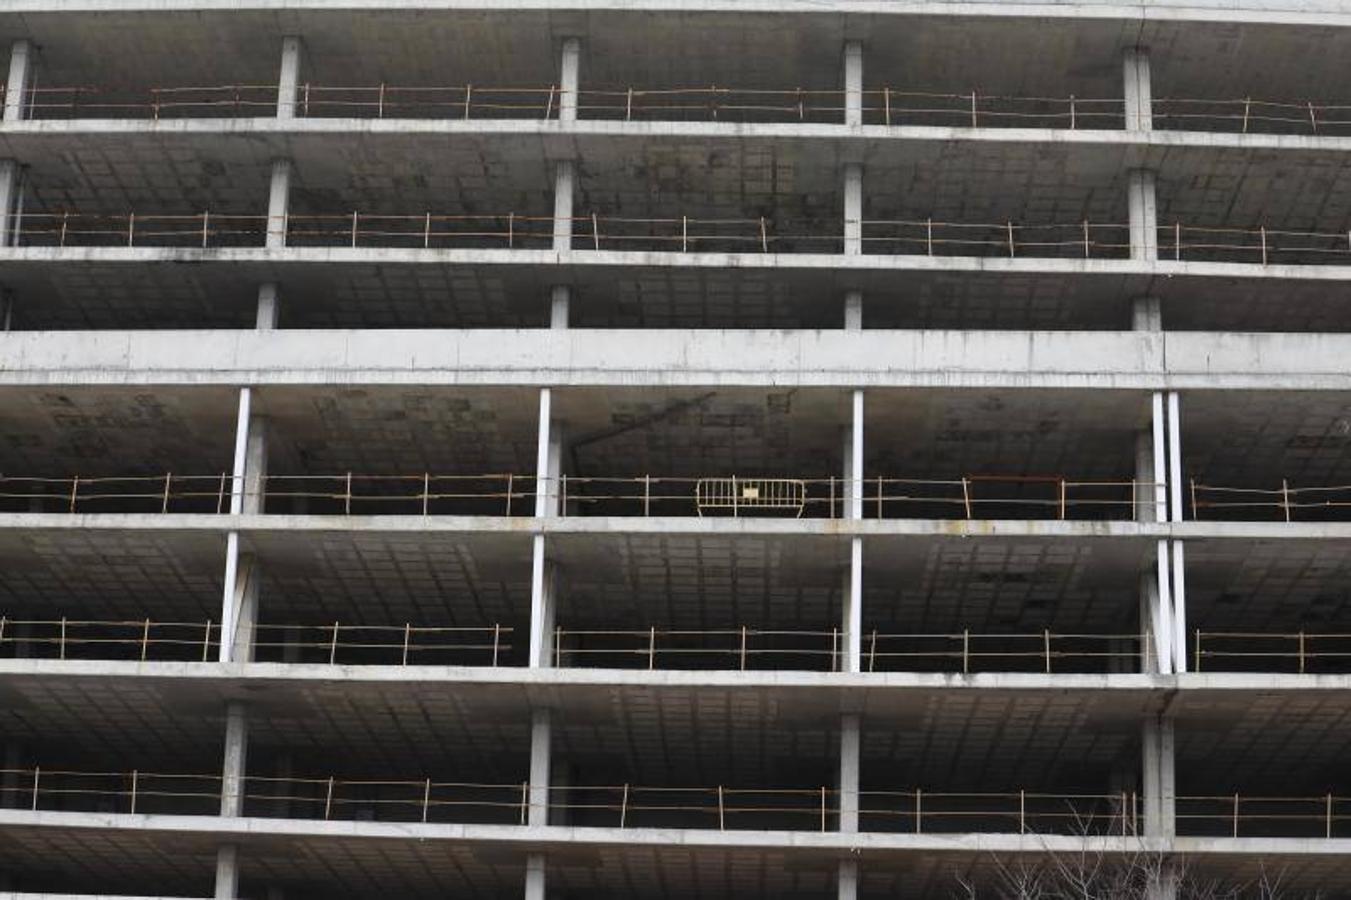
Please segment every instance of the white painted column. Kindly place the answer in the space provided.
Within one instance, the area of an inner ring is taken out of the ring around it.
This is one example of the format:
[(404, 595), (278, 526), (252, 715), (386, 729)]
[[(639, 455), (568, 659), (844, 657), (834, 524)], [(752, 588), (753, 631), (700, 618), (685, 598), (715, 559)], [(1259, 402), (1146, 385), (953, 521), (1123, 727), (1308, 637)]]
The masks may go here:
[[(1185, 567), (1185, 557), (1182, 540), (1173, 540), (1171, 544), (1171, 559), (1174, 671), (1181, 674), (1188, 671)], [(1174, 523), (1184, 522), (1183, 495), (1183, 472), (1180, 421), (1180, 398), (1178, 392), (1171, 391), (1167, 393), (1168, 456), (1169, 520)]]
[[(257, 616), (258, 594), (261, 580), (256, 559), (252, 554), (241, 552), (238, 531), (227, 533), (226, 557), (219, 656), (220, 662), (246, 662), (251, 660)], [(232, 516), (244, 514), (253, 515), (263, 512), (267, 471), (267, 440), (264, 420), (253, 412), (253, 388), (245, 387), (240, 390), (234, 458), (231, 482), (230, 512)]]
[(846, 163), (843, 169), (844, 219), (844, 255), (861, 255), (863, 251), (862, 236), (863, 206), (862, 177), (862, 166), (858, 163)]
[(863, 44), (859, 41), (850, 40), (845, 43), (843, 58), (845, 97), (845, 125), (850, 126), (861, 126), (863, 122), (863, 93), (864, 71)]
[(267, 249), (277, 249), (286, 247), (289, 224), (289, 202), (293, 167), (290, 159), (278, 158), (273, 161), (271, 172), (268, 205), (268, 220), (266, 242)]
[(32, 44), (28, 41), (23, 39), (14, 41), (11, 47), (3, 110), (3, 121), (8, 122), (21, 121), (28, 118), (34, 51)]
[(1125, 126), (1127, 130), (1138, 131), (1152, 131), (1152, 94), (1150, 60), (1148, 51), (1142, 48), (1136, 48), (1124, 54), (1123, 67)]
[[(861, 537), (855, 536), (850, 539), (850, 555), (843, 586), (841, 627), (842, 637), (840, 668), (843, 672), (860, 672), (861, 660), (863, 549)], [(863, 515), (864, 441), (864, 391), (856, 388), (851, 394), (851, 421), (845, 432), (844, 446), (843, 491), (844, 519), (861, 520)]]
[(298, 105), (298, 96), (303, 64), (303, 42), (299, 36), (287, 36), (282, 39), (281, 61), (279, 73), (276, 115), (277, 119), (293, 119), (302, 111)]
[[(547, 542), (542, 532), (534, 535), (531, 587), (531, 621), (529, 655), (529, 666), (539, 668), (554, 665), (553, 648), (558, 574), (554, 565), (547, 557)], [(564, 446), (563, 425), (553, 418), (552, 389), (543, 387), (540, 392), (539, 424), (536, 469), (537, 474), (535, 516), (539, 519), (563, 514), (561, 494), (562, 458)]]
[(1152, 171), (1139, 169), (1128, 172), (1129, 234), (1132, 260), (1155, 261), (1158, 257), (1158, 224), (1155, 175)]

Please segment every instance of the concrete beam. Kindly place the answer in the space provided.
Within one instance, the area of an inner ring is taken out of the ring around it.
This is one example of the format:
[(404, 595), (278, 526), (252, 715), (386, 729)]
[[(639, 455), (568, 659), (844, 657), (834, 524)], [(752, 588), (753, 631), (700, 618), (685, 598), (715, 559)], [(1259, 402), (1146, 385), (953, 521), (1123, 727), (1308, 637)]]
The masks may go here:
[(386, 385), (753, 386), (870, 388), (874, 387), (1077, 388), (1131, 390), (1225, 389), (1343, 391), (1351, 389), (1351, 334), (1139, 332), (743, 330), (481, 329), (453, 330), (284, 330), (215, 331), (15, 332), (0, 335), (0, 385), (235, 385), (382, 384)]

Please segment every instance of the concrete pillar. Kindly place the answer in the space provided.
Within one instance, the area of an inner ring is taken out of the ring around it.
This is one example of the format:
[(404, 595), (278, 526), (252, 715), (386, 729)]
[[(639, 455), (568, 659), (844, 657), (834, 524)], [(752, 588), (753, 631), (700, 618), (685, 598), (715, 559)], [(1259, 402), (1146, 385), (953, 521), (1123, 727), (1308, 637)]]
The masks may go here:
[(837, 886), (837, 894), (838, 900), (856, 900), (858, 895), (859, 869), (857, 860), (841, 860), (838, 865)]
[(555, 285), (551, 290), (550, 329), (565, 329), (569, 327), (571, 290), (569, 286), (563, 285)]
[(529, 803), (527, 824), (531, 826), (543, 826), (549, 824), (549, 808), (550, 794), (552, 713), (547, 709), (537, 709), (532, 713), (531, 730), (531, 747), (529, 781)]
[(1175, 836), (1175, 806), (1176, 794), (1175, 781), (1174, 726), (1172, 720), (1160, 717), (1150, 717), (1144, 724), (1142, 735), (1142, 800), (1145, 837), (1169, 839)]
[(18, 229), (18, 199), (21, 189), (21, 168), (18, 162), (12, 159), (0, 160), (0, 247), (15, 245)]
[(525, 892), (525, 900), (545, 900), (546, 857), (540, 853), (530, 853), (527, 857)]
[(1132, 331), (1158, 332), (1163, 330), (1161, 304), (1158, 297), (1137, 297), (1132, 302)]
[(1125, 126), (1127, 130), (1144, 131), (1152, 131), (1152, 95), (1150, 61), (1148, 50), (1136, 47), (1125, 54), (1123, 60), (1124, 103), (1125, 109)]
[(285, 248), (287, 242), (287, 235), (289, 228), (289, 202), (293, 168), (290, 159), (278, 158), (273, 161), (271, 172), (268, 205), (268, 220), (266, 240), (266, 248), (271, 249)]
[(1155, 174), (1148, 170), (1132, 170), (1128, 176), (1128, 197), (1131, 258), (1140, 261), (1155, 261), (1158, 257), (1158, 230)]
[(1183, 522), (1182, 491), (1182, 453), (1180, 431), (1180, 400), (1177, 391), (1171, 391), (1167, 393), (1168, 457), (1168, 476), (1170, 521)]
[(278, 284), (269, 282), (260, 285), (257, 298), (256, 317), (256, 329), (262, 331), (274, 330), (278, 327), (279, 313), (279, 307)]
[(846, 293), (844, 304), (844, 330), (849, 331), (861, 331), (863, 327), (863, 295), (861, 291), (851, 290)]
[(280, 119), (291, 119), (296, 117), (298, 110), (297, 101), (303, 63), (303, 42), (299, 36), (285, 36), (282, 41), (280, 68), (279, 72), (276, 117)]
[(845, 43), (843, 58), (845, 97), (845, 125), (850, 126), (861, 126), (863, 122), (863, 47), (860, 41), (851, 40)]
[(558, 587), (558, 572), (555, 564), (547, 558), (546, 538), (538, 533), (534, 538), (532, 570), (530, 643), (528, 664), (533, 668), (551, 667), (556, 665), (554, 641)]
[(560, 57), (560, 92), (559, 121), (564, 122), (574, 122), (577, 118), (579, 95), (579, 82), (581, 58), (581, 46), (580, 39), (576, 37), (563, 38)]
[(849, 255), (862, 255), (862, 245), (863, 198), (862, 187), (862, 165), (857, 163), (849, 163), (844, 166), (843, 175), (844, 210), (844, 254)]
[(247, 710), (241, 702), (229, 702), (226, 709), (226, 729), (222, 776), (221, 804), (220, 815), (224, 817), (237, 817), (243, 814), (243, 805), (247, 764), (248, 734), (248, 723)]
[[(551, 738), (552, 726), (552, 715), (549, 709), (537, 709), (532, 713), (531, 732), (531, 747), (529, 781), (529, 801), (527, 823), (530, 827), (541, 827), (549, 824), (549, 810), (552, 752)], [(542, 853), (531, 853), (527, 859), (526, 886), (525, 892), (527, 900), (544, 900), (547, 859)]]
[(861, 736), (861, 720), (858, 714), (846, 714), (841, 717), (839, 788), (840, 805), (839, 814), (839, 831), (846, 834), (859, 832)]
[(1187, 673), (1189, 666), (1188, 657), (1187, 604), (1185, 580), (1185, 570), (1184, 543), (1179, 540), (1171, 541), (1172, 583), (1172, 595), (1174, 671), (1178, 673)]
[(235, 900), (238, 896), (238, 848), (234, 845), (222, 845), (217, 851), (214, 900)]
[(4, 100), (3, 117), (4, 122), (20, 121), (28, 118), (31, 81), (33, 65), (34, 49), (29, 41), (21, 39), (12, 43)]
[(4, 291), (0, 293), (0, 332), (10, 332), (13, 328), (14, 302), (13, 292), (8, 291)]

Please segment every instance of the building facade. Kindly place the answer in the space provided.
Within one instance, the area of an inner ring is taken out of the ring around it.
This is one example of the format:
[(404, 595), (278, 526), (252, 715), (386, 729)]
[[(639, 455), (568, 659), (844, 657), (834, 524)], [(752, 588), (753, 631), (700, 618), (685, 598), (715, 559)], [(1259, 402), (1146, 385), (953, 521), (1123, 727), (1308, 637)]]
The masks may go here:
[(0, 46), (7, 48), (0, 169), (0, 897), (433, 898), (905, 898), (1038, 896), (1014, 885), (1089, 867), (1156, 898), (1198, 896), (1208, 884), (1252, 896), (1351, 896), (1351, 290), (1351, 11), (1341, 2), (912, 2), (908, 0), (367, 0), (9, 0), (0, 9)]

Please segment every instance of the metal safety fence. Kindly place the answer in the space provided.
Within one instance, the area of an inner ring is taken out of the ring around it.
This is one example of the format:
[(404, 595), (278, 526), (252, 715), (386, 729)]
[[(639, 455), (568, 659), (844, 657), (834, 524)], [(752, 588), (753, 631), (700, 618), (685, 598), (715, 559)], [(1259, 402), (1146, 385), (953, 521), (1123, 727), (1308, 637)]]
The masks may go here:
[[(253, 658), (259, 661), (312, 662), (351, 665), (453, 665), (496, 666), (510, 664), (514, 627), (498, 624), (476, 627), (411, 625), (368, 625), (335, 621), (330, 624), (258, 624), (244, 630), (241, 641), (252, 648)], [(221, 636), (220, 623), (209, 620), (201, 622), (159, 621), (148, 618), (136, 620), (92, 620), (65, 616), (37, 619), (0, 615), (0, 657), (21, 655), (33, 658), (162, 661), (211, 661), (218, 658)]]
[[(564, 91), (557, 85), (405, 85), (401, 84), (331, 85), (303, 82), (297, 86), (291, 114), (299, 118), (334, 118), (491, 120), (496, 119), (557, 120), (565, 106), (574, 107), (579, 118), (596, 120), (843, 124), (850, 99), (845, 90), (809, 88), (750, 88), (721, 85), (664, 87), (628, 86)], [(1020, 95), (974, 88), (963, 91), (918, 90), (884, 85), (863, 90), (858, 98), (860, 119), (864, 125), (971, 128), (1122, 129), (1130, 126), (1122, 97)], [(278, 84), (233, 84), (112, 88), (84, 85), (31, 87), (24, 95), (25, 116), (35, 119), (149, 119), (274, 117), (279, 106)], [(1152, 125), (1161, 130), (1339, 136), (1351, 134), (1351, 105), (1321, 100), (1244, 97), (1221, 98), (1160, 97), (1152, 99)]]
[[(560, 666), (639, 669), (784, 670), (842, 671), (846, 658), (848, 634), (841, 630), (734, 628), (696, 630), (653, 628), (620, 630), (555, 628), (553, 638), (556, 663)], [(948, 633), (896, 632), (873, 629), (860, 634), (860, 665), (864, 672), (932, 671), (968, 674), (981, 671), (1067, 672), (1098, 671), (1136, 671), (1151, 664), (1153, 649), (1142, 645), (1140, 635), (1079, 633), (1044, 630), (1033, 632), (998, 633), (964, 630)]]
[[(481, 783), (458, 781), (248, 776), (235, 782), (217, 775), (155, 773), (136, 770), (89, 772), (37, 767), (0, 769), (0, 806), (36, 810), (97, 810), (108, 813), (218, 815), (223, 794), (239, 798), (247, 815), (306, 819), (527, 824), (532, 803), (546, 803), (548, 810), (565, 813), (574, 824), (620, 828), (671, 827), (718, 830), (779, 830), (828, 832), (837, 828), (842, 793), (832, 787), (650, 786), (625, 783), (558, 785), (532, 796), (530, 783)], [(856, 796), (860, 830), (872, 832), (1136, 835), (1143, 831), (1142, 797), (1135, 792), (1065, 793), (1022, 790), (1003, 792), (954, 792), (911, 790), (863, 790)], [(1237, 793), (1222, 795), (1180, 795), (1175, 798), (1177, 831), (1187, 835), (1341, 837), (1348, 834), (1349, 798), (1336, 795), (1275, 797)]]
[[(735, 475), (694, 477), (641, 475), (621, 477), (566, 475), (542, 483), (532, 475), (507, 473), (459, 474), (346, 473), (269, 475), (261, 481), (261, 500), (265, 512), (356, 515), (533, 515), (538, 492), (542, 490), (559, 515), (846, 518), (855, 489), (864, 518), (1113, 520), (1154, 519), (1161, 500), (1161, 483), (1125, 480), (1077, 480), (1058, 475), (1014, 475), (980, 474), (954, 478), (867, 477), (853, 481), (840, 477), (810, 478)], [(229, 513), (235, 492), (235, 478), (227, 473), (75, 476), (58, 477), (0, 474), (0, 512), (90, 512)], [(1200, 520), (1341, 521), (1351, 516), (1351, 485), (1297, 486), (1286, 480), (1271, 488), (1214, 485), (1191, 479), (1183, 494), (1188, 519)]]
[[(594, 213), (562, 219), (536, 212), (464, 215), (436, 212), (397, 214), (358, 211), (273, 217), (232, 212), (95, 214), (75, 211), (28, 211), (11, 216), (15, 246), (67, 248), (106, 247), (178, 248), (200, 250), (258, 248), (279, 243), (291, 248), (477, 249), (552, 250), (556, 234), (567, 234), (572, 251), (750, 254), (842, 254), (846, 231), (856, 229), (865, 254), (916, 257), (936, 257), (1125, 260), (1133, 254), (1129, 224), (1083, 220), (1065, 223), (955, 222), (929, 218), (886, 218), (845, 221), (696, 216), (636, 217)], [(1155, 240), (1159, 259), (1181, 262), (1202, 261), (1276, 265), (1344, 264), (1351, 260), (1351, 231), (1331, 232), (1266, 227), (1215, 227), (1176, 222), (1158, 225)]]

